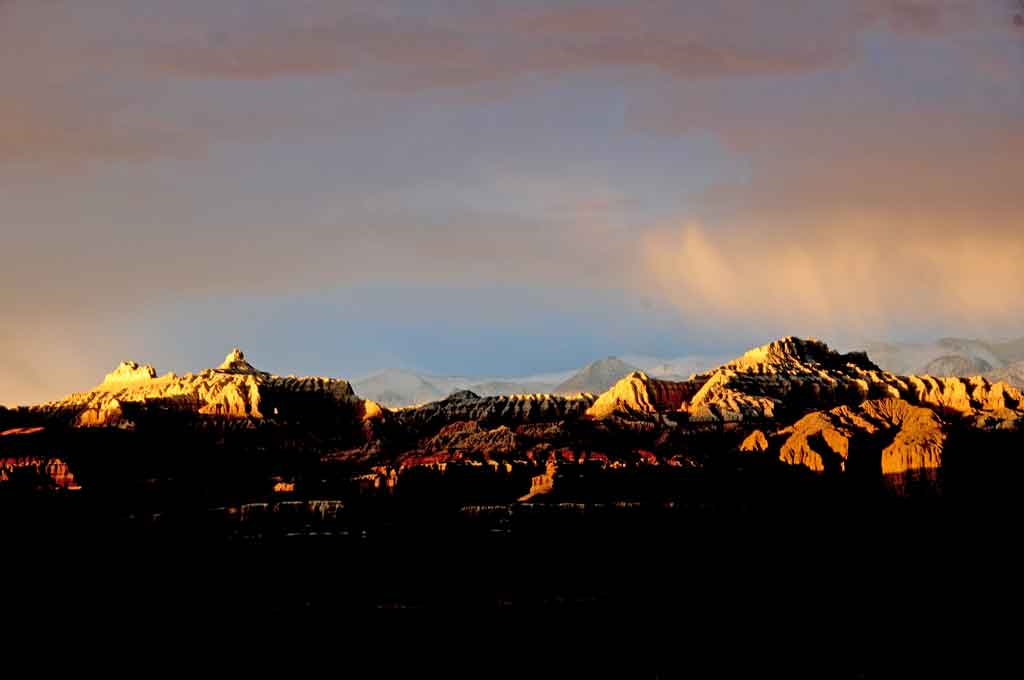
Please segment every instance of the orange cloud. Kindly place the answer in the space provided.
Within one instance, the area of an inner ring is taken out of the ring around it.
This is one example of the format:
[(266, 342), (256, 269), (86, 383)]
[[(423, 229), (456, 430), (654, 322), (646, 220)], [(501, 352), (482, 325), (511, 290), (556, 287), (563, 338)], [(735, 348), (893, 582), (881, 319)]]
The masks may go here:
[(988, 232), (967, 221), (918, 221), (875, 214), (859, 217), (838, 215), (819, 223), (817, 229), (787, 233), (746, 223), (741, 229), (709, 228), (694, 224), (652, 232), (644, 240), (644, 263), (654, 285), (688, 317), (738, 321), (747, 327), (784, 326), (796, 332), (822, 335), (879, 334), (900, 325), (941, 323), (966, 329), (1019, 329), (1024, 306), (1020, 293), (1024, 288), (1024, 239), (1007, 237), (1013, 225), (988, 225)]

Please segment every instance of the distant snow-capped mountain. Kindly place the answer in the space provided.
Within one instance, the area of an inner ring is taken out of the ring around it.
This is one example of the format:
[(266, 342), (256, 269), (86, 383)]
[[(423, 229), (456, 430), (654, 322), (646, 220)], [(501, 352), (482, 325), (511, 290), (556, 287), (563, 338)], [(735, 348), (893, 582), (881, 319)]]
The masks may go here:
[(628, 355), (621, 358), (612, 357), (594, 362), (580, 369), (513, 377), (504, 376), (475, 377), (434, 375), (403, 369), (386, 369), (351, 382), (355, 391), (360, 396), (388, 406), (408, 406), (443, 399), (455, 391), (468, 390), (480, 396), (495, 396), (512, 394), (602, 392), (631, 372), (642, 371), (655, 378), (671, 380), (685, 380), (692, 374), (711, 369), (725, 361), (729, 357), (693, 356), (670, 359), (639, 355)]

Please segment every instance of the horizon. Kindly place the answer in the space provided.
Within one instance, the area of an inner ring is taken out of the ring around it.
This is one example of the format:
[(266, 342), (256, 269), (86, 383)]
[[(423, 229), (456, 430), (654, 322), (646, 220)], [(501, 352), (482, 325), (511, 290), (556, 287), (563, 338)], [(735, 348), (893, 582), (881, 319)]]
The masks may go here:
[(736, 354), (786, 335), (814, 336), (845, 352), (869, 340), (926, 343), (944, 338), (1024, 338), (1024, 199), (1017, 168), (1024, 153), (1024, 6), (1015, 0), (786, 0), (782, 3), (643, 0), (486, 2), (404, 0), (272, 3), (129, 0), (2, 0), (0, 9), (0, 81), (12, 102), (0, 115), (0, 184), (3, 188), (0, 258), (0, 404), (38, 404), (90, 386), (125, 358), (183, 373), (207, 365), (238, 343), (266, 370), (359, 379), (390, 367), (434, 376), (523, 377), (574, 370), (600, 357), (634, 355), (663, 359)]
[[(970, 342), (985, 345), (1002, 342), (1024, 343), (1024, 336), (1017, 338), (986, 338), (946, 336), (923, 342), (906, 342), (876, 339), (865, 341), (860, 345), (843, 346), (831, 343), (827, 338), (789, 335), (774, 337), (763, 342), (732, 351), (668, 356), (645, 355), (628, 352), (615, 353), (593, 358), (560, 370), (542, 372), (506, 374), (436, 373), (411, 367), (383, 367), (359, 375), (317, 374), (292, 371), (256, 359), (240, 344), (231, 345), (226, 355), (229, 359), (235, 351), (242, 351), (246, 361), (258, 370), (281, 376), (315, 376), (324, 378), (346, 380), (354, 386), (390, 374), (399, 374), (413, 376), (423, 379), (458, 380), (465, 381), (468, 388), (494, 381), (523, 382), (548, 382), (556, 386), (594, 366), (610, 360), (618, 360), (642, 372), (647, 372), (656, 365), (684, 361), (696, 362), (699, 371), (710, 371), (751, 351), (789, 338), (823, 343), (831, 350), (841, 354), (862, 352), (885, 371), (901, 373), (884, 360), (875, 360), (879, 352), (872, 353), (872, 345), (892, 347), (898, 351), (932, 350), (928, 360), (959, 356), (942, 344), (950, 342)], [(103, 383), (104, 376), (123, 364), (152, 367), (159, 378), (170, 374), (180, 377), (214, 368), (222, 362), (210, 360), (205, 364), (188, 367), (166, 367), (144, 358), (129, 357), (116, 360), (92, 382), (87, 385), (80, 385), (67, 392), (34, 402), (0, 402), (0, 407), (13, 408), (57, 401), (71, 394), (89, 390)]]

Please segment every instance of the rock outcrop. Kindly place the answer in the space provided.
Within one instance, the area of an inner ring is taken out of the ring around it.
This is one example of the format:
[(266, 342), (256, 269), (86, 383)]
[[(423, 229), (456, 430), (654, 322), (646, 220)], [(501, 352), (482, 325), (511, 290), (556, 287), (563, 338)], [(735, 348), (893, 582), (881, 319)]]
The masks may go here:
[[(780, 431), (776, 437), (781, 440), (778, 455), (780, 460), (789, 464), (803, 466), (815, 471), (843, 471), (855, 467), (870, 473), (896, 474), (914, 470), (936, 469), (941, 465), (943, 447), (946, 437), (942, 420), (932, 409), (912, 405), (901, 399), (869, 400), (857, 407), (842, 406), (828, 411), (819, 411), (806, 415), (793, 425)], [(767, 440), (756, 440), (746, 448), (767, 450)]]
[(862, 353), (838, 354), (819, 341), (788, 337), (755, 349), (711, 372), (695, 378), (704, 383), (687, 408), (691, 421), (724, 421), (773, 420), (809, 407), (832, 406), (839, 403), (855, 403), (874, 396), (895, 396), (879, 377), (883, 372)]
[(651, 378), (642, 372), (634, 372), (618, 382), (598, 398), (586, 412), (589, 417), (604, 418), (614, 415), (623, 415), (635, 418), (649, 418), (658, 419), (659, 415), (679, 411), (691, 399), (698, 389), (695, 383), (658, 380)]
[[(942, 463), (945, 442), (954, 430), (1013, 440), (1024, 419), (1024, 395), (1016, 388), (981, 377), (900, 376), (880, 369), (862, 353), (839, 354), (820, 341), (788, 337), (754, 349), (716, 369), (681, 381), (658, 380), (641, 371), (631, 371), (599, 396), (587, 392), (574, 395), (528, 394), (488, 397), (457, 387), (447, 398), (414, 407), (391, 409), (358, 397), (346, 380), (312, 377), (276, 376), (253, 367), (238, 348), (218, 366), (196, 374), (159, 376), (151, 366), (124, 361), (95, 388), (43, 406), (4, 412), (0, 428), (12, 454), (26, 451), (21, 434), (36, 426), (60, 434), (80, 428), (136, 428), (134, 435), (106, 431), (86, 434), (133, 442), (134, 438), (193, 429), (218, 446), (247, 446), (249, 451), (282, 453), (309, 450), (315, 459), (392, 488), (396, 473), (418, 467), (444, 470), (447, 465), (490, 466), (523, 483), (535, 477), (533, 497), (553, 484), (540, 471), (548, 464), (616, 469), (657, 465), (701, 467), (719, 452), (755, 452), (813, 470), (892, 472), (933, 469)], [(282, 491), (292, 479), (281, 477)]]
[(879, 369), (864, 353), (838, 354), (819, 341), (788, 337), (753, 350), (711, 372), (677, 383), (652, 380), (642, 373), (632, 374), (601, 395), (586, 414), (597, 419), (616, 417), (692, 427), (703, 423), (759, 423), (761, 429), (753, 430), (739, 446), (741, 451), (757, 452), (774, 451), (781, 461), (818, 471), (845, 470), (852, 456), (853, 467), (864, 466), (887, 473), (932, 469), (940, 465), (947, 431), (952, 424), (979, 430), (1017, 429), (1024, 420), (1024, 394), (1006, 383), (992, 383), (982, 377), (899, 376)]
[(993, 384), (984, 378), (936, 378), (928, 376), (898, 376), (878, 368), (862, 353), (838, 354), (820, 342), (789, 337), (756, 349), (708, 374), (697, 376), (691, 382), (704, 384), (685, 407), (691, 421), (759, 421), (784, 420), (812, 410), (825, 410), (842, 405), (856, 406), (865, 400), (895, 398), (973, 419), (981, 426), (1013, 426), (1024, 414), (1021, 391), (1002, 383)]
[(142, 380), (150, 380), (157, 377), (157, 371), (149, 364), (141, 366), (137, 363), (133, 361), (124, 361), (113, 371), (105, 376), (102, 385), (119, 385), (124, 383), (135, 382)]
[(470, 391), (460, 391), (443, 400), (411, 408), (396, 410), (393, 415), (399, 422), (411, 427), (422, 427), (458, 421), (482, 421), (508, 424), (553, 421), (582, 416), (597, 398), (591, 394), (581, 394), (573, 396), (564, 396), (539, 394), (481, 397)]
[(549, 461), (546, 465), (544, 470), (541, 474), (533, 476), (531, 480), (531, 487), (528, 493), (517, 500), (520, 502), (528, 502), (539, 496), (545, 495), (551, 493), (554, 489), (555, 478), (558, 468), (557, 462)]
[[(633, 398), (632, 392), (646, 393), (651, 389), (642, 385), (645, 380), (629, 376), (599, 398), (600, 407), (591, 412), (596, 417), (606, 417), (613, 413), (628, 415), (632, 412), (646, 413), (679, 411), (677, 416), (696, 422), (722, 422), (752, 420), (774, 420), (787, 412), (820, 405), (863, 401), (871, 395), (869, 375), (883, 373), (862, 353), (839, 355), (818, 341), (789, 337), (752, 350), (715, 370), (696, 376), (685, 382), (670, 383), (665, 381), (650, 383), (659, 392), (673, 395), (664, 399)], [(879, 387), (877, 396), (895, 395), (886, 389)]]
[(124, 361), (93, 390), (74, 394), (62, 400), (37, 407), (37, 411), (69, 417), (76, 427), (131, 426), (130, 410), (147, 409), (152, 412), (177, 412), (234, 419), (254, 419), (301, 416), (303, 409), (343, 404), (356, 405), (359, 401), (346, 380), (315, 377), (298, 378), (293, 376), (281, 377), (257, 370), (246, 361), (243, 353), (235, 348), (219, 367), (179, 377), (172, 373), (158, 377), (152, 366)]
[(488, 430), (475, 421), (455, 422), (443, 428), (435, 435), (423, 443), (422, 450), (427, 453), (479, 454), (482, 459), (496, 459), (509, 456), (519, 450), (520, 446), (516, 434), (506, 426), (502, 425)]
[(744, 440), (740, 446), (740, 452), (764, 452), (769, 450), (769, 442), (764, 432), (758, 429), (749, 434)]

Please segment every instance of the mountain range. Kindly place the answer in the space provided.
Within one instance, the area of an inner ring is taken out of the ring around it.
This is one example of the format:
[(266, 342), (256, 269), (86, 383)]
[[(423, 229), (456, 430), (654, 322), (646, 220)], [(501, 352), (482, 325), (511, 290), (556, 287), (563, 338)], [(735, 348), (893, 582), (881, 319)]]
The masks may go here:
[(475, 378), (452, 376), (440, 376), (400, 369), (386, 369), (352, 381), (353, 387), (358, 394), (389, 407), (411, 406), (441, 399), (456, 391), (467, 390), (481, 396), (548, 393), (559, 394), (591, 393), (598, 394), (607, 390), (619, 380), (634, 371), (642, 371), (653, 377), (672, 380), (684, 380), (695, 373), (708, 369), (726, 360), (726, 356), (688, 356), (671, 360), (639, 355), (628, 355), (621, 358), (613, 356), (595, 361), (579, 369), (519, 377), (501, 377)]
[[(442, 399), (458, 390), (468, 390), (480, 396), (550, 393), (557, 394), (589, 393), (598, 394), (605, 392), (617, 381), (635, 371), (641, 371), (654, 378), (681, 381), (726, 362), (730, 358), (726, 355), (712, 354), (666, 359), (641, 355), (612, 356), (598, 360), (578, 369), (519, 377), (477, 377), (442, 376), (401, 369), (386, 369), (352, 381), (353, 387), (358, 394), (389, 407), (412, 406)], [(993, 341), (949, 337), (926, 343), (866, 342), (865, 349), (880, 368), (898, 374), (934, 375), (940, 377), (966, 377), (979, 375), (996, 382), (1004, 381), (1018, 388), (1024, 388), (1024, 339)]]
[(987, 340), (947, 337), (928, 343), (906, 343), (868, 342), (865, 349), (880, 366), (893, 372), (927, 374), (943, 377), (980, 375), (994, 381), (1005, 381), (1019, 388), (1024, 388), (1024, 339), (991, 341)]
[[(29, 608), (110, 608), (111, 598), (149, 609), (265, 613), (268, 606), (302, 612), (313, 603), (334, 616), (345, 607), (465, 602), (663, 601), (675, 584), (681, 612), (692, 605), (695, 590), (705, 589), (718, 608), (722, 592), (779, 591), (782, 599), (771, 611), (792, 605), (793, 591), (817, 600), (834, 588), (856, 601), (872, 593), (887, 605), (909, 592), (938, 593), (964, 576), (951, 554), (986, 565), (978, 580), (992, 578), (991, 563), (1013, 565), (1012, 559), (979, 559), (978, 545), (1010, 545), (1024, 437), (1024, 393), (1008, 385), (978, 378), (903, 375), (884, 370), (863, 352), (839, 353), (819, 341), (786, 336), (678, 381), (633, 370), (601, 393), (482, 395), (464, 389), (417, 406), (390, 408), (374, 402), (342, 378), (279, 376), (257, 369), (239, 349), (214, 368), (177, 376), (134, 361), (122, 362), (95, 387), (50, 403), (0, 410), (0, 507), (6, 511), (5, 544), (16, 560), (39, 554), (53, 576), (33, 565), (19, 582)], [(624, 357), (580, 372), (586, 379), (604, 380), (635, 363)], [(679, 570), (691, 562), (701, 567), (693, 579), (679, 579)], [(147, 546), (155, 549), (153, 563), (138, 566)]]
[[(263, 460), (274, 473), (257, 479), (277, 479), (283, 491), (292, 491), (300, 481), (337, 475), (390, 488), (415, 471), (481, 467), (522, 480), (518, 497), (532, 498), (566, 486), (557, 480), (584, 463), (611, 470), (639, 467), (694, 467), (751, 456), (817, 472), (865, 471), (892, 475), (941, 469), (949, 455), (961, 456), (983, 436), (1003, 443), (1006, 432), (1015, 438), (1024, 419), (1024, 396), (1012, 386), (980, 377), (902, 376), (882, 369), (864, 353), (839, 354), (820, 341), (788, 337), (754, 349), (711, 370), (678, 381), (655, 378), (614, 357), (590, 365), (560, 384), (563, 392), (487, 396), (466, 389), (413, 407), (389, 408), (358, 393), (349, 382), (336, 378), (277, 376), (255, 369), (237, 348), (219, 366), (194, 374), (160, 376), (152, 366), (124, 361), (95, 388), (52, 403), (0, 411), (0, 482), (32, 471), (60, 487), (81, 479), (103, 480), (106, 450), (92, 450), (96, 439), (88, 432), (123, 432), (110, 441), (131, 449), (132, 469), (153, 476), (136, 452), (167, 449), (177, 477), (208, 476), (211, 461), (230, 461), (241, 469), (220, 474), (250, 476), (252, 461)], [(411, 379), (407, 384), (428, 399), (437, 388)], [(998, 357), (990, 345), (960, 343), (956, 346)], [(585, 389), (615, 381), (603, 391)]]

